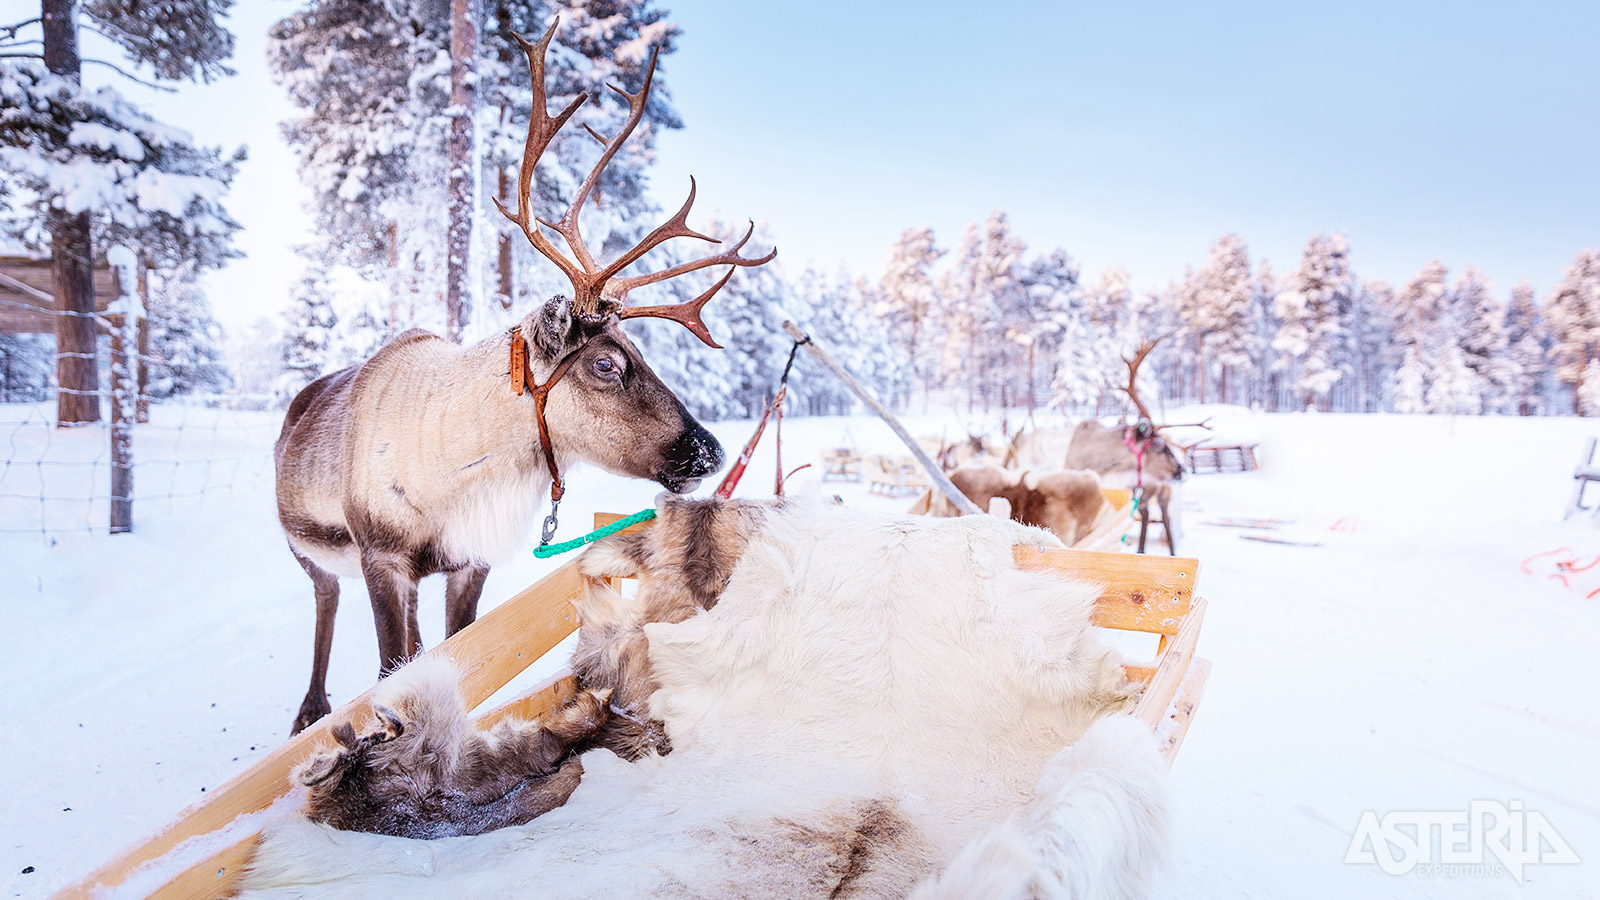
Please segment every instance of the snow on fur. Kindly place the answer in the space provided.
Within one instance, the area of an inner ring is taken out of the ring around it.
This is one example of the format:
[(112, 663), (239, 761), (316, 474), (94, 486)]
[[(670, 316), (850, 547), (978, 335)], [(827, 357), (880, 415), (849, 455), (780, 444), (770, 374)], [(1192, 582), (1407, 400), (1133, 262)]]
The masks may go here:
[[(994, 876), (1004, 882), (1069, 884), (1077, 896), (1136, 897), (1163, 844), (1165, 775), (1146, 732), (1126, 722), (1106, 722), (1073, 752), (1057, 756), (1094, 722), (1130, 701), (1115, 653), (1097, 643), (1088, 624), (1097, 588), (1014, 568), (1010, 548), (1034, 533), (988, 517), (913, 520), (797, 503), (771, 515), (750, 542), (717, 606), (680, 623), (645, 625), (658, 690), (650, 699), (650, 715), (663, 721), (674, 750), (629, 764), (604, 749), (583, 756), (584, 778), (567, 805), (522, 826), (475, 837), (420, 841), (335, 831), (297, 817), (269, 831), (255, 862), (249, 898), (299, 896), (310, 888), (327, 897), (499, 897), (539, 888), (539, 896), (903, 896), (957, 858), (951, 879)], [(447, 670), (436, 666), (412, 681), (415, 690), (436, 695), (454, 690)], [(1004, 874), (983, 863), (988, 847), (1004, 844)], [(951, 893), (953, 879), (930, 888)]]

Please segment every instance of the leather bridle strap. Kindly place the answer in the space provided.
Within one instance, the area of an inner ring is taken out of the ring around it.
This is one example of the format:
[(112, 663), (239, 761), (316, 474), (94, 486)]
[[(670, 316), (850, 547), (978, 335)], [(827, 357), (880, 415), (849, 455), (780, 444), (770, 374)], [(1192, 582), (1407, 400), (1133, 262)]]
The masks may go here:
[(510, 374), (514, 393), (521, 395), (525, 388), (532, 393), (535, 404), (536, 419), (542, 451), (551, 477), (551, 511), (545, 520), (541, 537), (541, 546), (547, 545), (554, 536), (557, 523), (557, 510), (564, 493), (564, 482), (558, 468), (545, 416), (548, 394), (567, 372), (588, 343), (588, 338), (560, 360), (544, 383), (538, 384), (532, 371), (525, 339), (519, 330), (513, 330), (511, 337), (511, 361)]

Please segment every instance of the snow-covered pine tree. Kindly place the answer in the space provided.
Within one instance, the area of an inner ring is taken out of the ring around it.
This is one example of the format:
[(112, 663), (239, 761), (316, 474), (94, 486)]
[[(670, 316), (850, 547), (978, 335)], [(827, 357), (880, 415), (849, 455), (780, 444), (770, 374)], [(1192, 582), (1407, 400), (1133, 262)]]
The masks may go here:
[(891, 342), (903, 352), (909, 361), (912, 377), (908, 381), (921, 391), (926, 404), (927, 393), (935, 387), (939, 374), (939, 320), (940, 298), (934, 281), (933, 270), (946, 251), (938, 247), (933, 230), (924, 226), (905, 230), (891, 248), (888, 262), (877, 290), (878, 302), (875, 313), (887, 323)]
[(1545, 316), (1549, 326), (1550, 356), (1556, 366), (1555, 375), (1557, 382), (1569, 386), (1573, 411), (1583, 411), (1584, 386), (1588, 383), (1590, 361), (1600, 356), (1600, 249), (1586, 249), (1580, 251), (1545, 305)]
[(289, 310), (286, 315), (286, 327), (282, 340), (283, 353), (281, 371), (273, 390), (280, 403), (287, 403), (305, 387), (332, 368), (329, 364), (334, 338), (334, 330), (338, 323), (330, 298), (331, 291), (326, 270), (312, 262), (307, 268), (296, 285)]
[(978, 337), (979, 391), (985, 410), (998, 406), (1003, 409), (1025, 392), (1026, 346), (1016, 339), (1030, 333), (1033, 323), (1023, 280), (1023, 257), (1027, 245), (1012, 232), (1007, 213), (995, 209), (984, 223), (982, 249), (972, 276), (974, 291), (974, 333)]
[(1201, 282), (1199, 274), (1192, 265), (1186, 265), (1182, 277), (1171, 283), (1161, 295), (1164, 306), (1164, 314), (1174, 325), (1172, 336), (1164, 340), (1158, 350), (1146, 363), (1146, 368), (1158, 373), (1161, 382), (1171, 388), (1168, 392), (1178, 401), (1199, 401), (1203, 391), (1205, 372), (1204, 338), (1206, 327), (1201, 314)]
[(1545, 385), (1550, 371), (1548, 329), (1539, 309), (1534, 288), (1526, 278), (1513, 288), (1507, 309), (1505, 330), (1509, 356), (1516, 369), (1511, 392), (1511, 407), (1516, 414), (1525, 416), (1542, 414), (1546, 406)]
[(1465, 364), (1475, 377), (1480, 394), (1480, 407), (1483, 412), (1503, 412), (1508, 410), (1517, 375), (1515, 362), (1510, 358), (1506, 321), (1506, 303), (1495, 297), (1485, 276), (1473, 266), (1468, 265), (1453, 291), (1452, 304), (1459, 324), (1458, 341)]
[(1453, 315), (1447, 281), (1449, 272), (1441, 260), (1432, 260), (1404, 287), (1396, 298), (1394, 342), (1401, 355), (1401, 364), (1396, 372), (1394, 407), (1397, 413), (1441, 412), (1446, 410), (1432, 408), (1429, 397), (1452, 403), (1458, 392), (1455, 383), (1433, 392), (1433, 383), (1443, 377), (1459, 380), (1460, 374), (1449, 366), (1446, 348), (1454, 346), (1455, 335), (1451, 329)]
[(1293, 384), (1304, 406), (1328, 409), (1330, 392), (1344, 374), (1348, 361), (1348, 325), (1353, 281), (1348, 262), (1348, 242), (1343, 233), (1317, 235), (1308, 240), (1299, 269), (1290, 280), (1290, 289), (1278, 295), (1275, 311), (1282, 323), (1272, 345), (1298, 370)]
[[(235, 224), (220, 204), (241, 153), (228, 160), (217, 150), (195, 146), (190, 135), (152, 119), (110, 87), (83, 89), (82, 64), (97, 63), (122, 73), (114, 63), (80, 57), (78, 42), (80, 17), (122, 50), (132, 67), (148, 66), (156, 80), (212, 80), (232, 73), (223, 62), (231, 56), (234, 39), (220, 22), (232, 4), (227, 0), (168, 0), (159, 4), (121, 0), (41, 0), (41, 16), (4, 29), (16, 38), (37, 26), (40, 39), (24, 38), (0, 60), (0, 194), (8, 230), (16, 240), (31, 250), (49, 249), (54, 260), (59, 301), (67, 312), (88, 313), (95, 307), (90, 271), (98, 255), (94, 248), (115, 240), (155, 263), (161, 249), (176, 247), (186, 254), (169, 267), (207, 268), (228, 257)], [(58, 422), (67, 423), (97, 420), (99, 379), (93, 318), (71, 315), (58, 317), (58, 397)], [(40, 52), (22, 48), (37, 43)]]
[(1020, 321), (1013, 325), (1008, 337), (1021, 348), (1019, 352), (1024, 369), (1024, 406), (1031, 412), (1041, 400), (1049, 401), (1061, 355), (1062, 343), (1075, 329), (1087, 338), (1087, 320), (1086, 297), (1079, 283), (1080, 269), (1063, 248), (1059, 248), (1028, 262), (1021, 273), (1021, 293), (1026, 305)]
[(1239, 389), (1237, 370), (1251, 361), (1256, 337), (1253, 328), (1254, 287), (1247, 248), (1239, 234), (1231, 233), (1222, 236), (1213, 244), (1207, 264), (1200, 272), (1193, 326), (1200, 331), (1201, 382), (1195, 398), (1204, 403), (1209, 399), (1206, 378), (1208, 368), (1216, 374), (1214, 394), (1218, 402), (1235, 402)]
[(149, 329), (149, 357), (148, 393), (154, 400), (183, 395), (220, 393), (229, 389), (233, 382), (223, 351), (224, 338), (223, 329), (214, 317), (211, 305), (204, 293), (192, 279), (168, 281), (164, 279), (152, 286), (148, 303)]
[(1120, 365), (1117, 352), (1128, 340), (1124, 334), (1132, 320), (1132, 296), (1127, 268), (1119, 263), (1105, 269), (1096, 283), (1085, 294), (1076, 315), (1067, 318), (1061, 333), (1052, 383), (1052, 406), (1070, 414), (1087, 411), (1096, 416), (1110, 389), (1111, 381)]
[(1354, 412), (1373, 412), (1391, 408), (1390, 393), (1394, 385), (1394, 373), (1400, 366), (1402, 349), (1397, 347), (1395, 341), (1395, 296), (1393, 287), (1387, 281), (1373, 280), (1360, 285), (1354, 294), (1351, 333), (1355, 379)]
[(1252, 326), (1254, 337), (1251, 363), (1253, 378), (1251, 389), (1250, 406), (1276, 412), (1280, 408), (1281, 386), (1285, 374), (1278, 365), (1280, 355), (1272, 343), (1281, 326), (1275, 312), (1279, 286), (1277, 278), (1268, 260), (1263, 257), (1252, 285)]
[(979, 269), (983, 248), (982, 233), (975, 221), (966, 228), (960, 241), (953, 251), (950, 266), (939, 276), (939, 295), (941, 299), (944, 336), (940, 362), (940, 382), (953, 390), (952, 396), (964, 397), (969, 408), (973, 407), (980, 381), (981, 329), (986, 316), (992, 317), (991, 311), (984, 308), (985, 298), (979, 295)]
[[(445, 330), (446, 222), (436, 213), (449, 202), (447, 140), (451, 120), (448, 4), (438, 0), (395, 0), (386, 3), (317, 0), (276, 24), (269, 35), (269, 60), (275, 75), (305, 115), (284, 125), (286, 135), (300, 157), (301, 176), (312, 186), (318, 230), (327, 237), (315, 250), (328, 268), (346, 264), (364, 280), (386, 285), (396, 301), (388, 332), (414, 326)], [(577, 118), (604, 134), (615, 134), (626, 114), (626, 104), (606, 84), (638, 89), (654, 46), (669, 54), (677, 30), (649, 0), (609, 0), (564, 6), (519, 0), (484, 0), (478, 30), (480, 168), (473, 183), (475, 247), (499, 240), (498, 254), (473, 251), (471, 335), (486, 333), (527, 312), (528, 305), (569, 289), (564, 280), (493, 207), (492, 198), (513, 196), (532, 97), (526, 58), (509, 33), (540, 35), (558, 13), (562, 22), (547, 58), (548, 100), (554, 106), (585, 90), (591, 98)], [(663, 71), (658, 70), (645, 119), (605, 172), (583, 218), (586, 241), (606, 254), (626, 248), (660, 217), (644, 192), (643, 176), (660, 129), (682, 127), (671, 105)], [(598, 155), (599, 147), (576, 123), (555, 139), (536, 175), (535, 206), (546, 217), (558, 217)], [(481, 302), (483, 280), (493, 280), (499, 303)]]

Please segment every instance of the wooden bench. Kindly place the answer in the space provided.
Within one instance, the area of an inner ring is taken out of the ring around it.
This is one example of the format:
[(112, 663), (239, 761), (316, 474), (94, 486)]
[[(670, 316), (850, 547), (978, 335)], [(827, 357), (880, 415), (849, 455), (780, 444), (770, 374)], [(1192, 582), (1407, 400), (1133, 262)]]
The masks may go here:
[[(177, 900), (228, 897), (235, 891), (265, 824), (298, 811), (297, 795), (290, 795), (290, 771), (319, 745), (332, 744), (331, 731), (336, 723), (353, 722), (360, 728), (371, 715), (371, 689), (300, 733), (110, 862), (53, 896), (58, 900), (87, 900), (116, 890), (118, 895)], [(1205, 601), (1196, 594), (1199, 566), (1195, 559), (1117, 554), (1017, 546), (1013, 552), (1021, 569), (1058, 572), (1105, 585), (1093, 622), (1102, 628), (1161, 635), (1154, 660), (1126, 662), (1127, 677), (1146, 685), (1134, 714), (1152, 728), (1163, 756), (1171, 763), (1181, 747), (1210, 671), (1210, 662), (1194, 656), (1205, 613)], [(454, 659), (462, 673), (461, 691), (468, 705), (475, 708), (579, 627), (572, 603), (584, 583), (575, 563), (569, 561), (430, 651)], [(561, 672), (495, 708), (476, 713), (484, 726), (507, 716), (532, 718), (565, 702), (576, 690), (570, 673)], [(597, 514), (596, 528), (618, 520), (621, 515)]]
[(1188, 448), (1186, 452), (1186, 467), (1195, 474), (1235, 471), (1240, 472), (1253, 471), (1259, 468), (1255, 453), (1259, 442), (1234, 444), (1203, 444)]

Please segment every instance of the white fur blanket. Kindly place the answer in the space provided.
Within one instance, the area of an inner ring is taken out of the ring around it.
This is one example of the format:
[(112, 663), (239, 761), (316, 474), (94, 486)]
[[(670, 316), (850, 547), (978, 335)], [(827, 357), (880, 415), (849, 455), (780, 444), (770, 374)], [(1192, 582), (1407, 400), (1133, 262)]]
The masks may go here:
[[(664, 722), (673, 752), (629, 764), (601, 749), (585, 754), (583, 780), (566, 805), (527, 824), (474, 837), (422, 841), (337, 831), (296, 817), (270, 829), (257, 855), (245, 897), (432, 898), (819, 897), (1139, 897), (1165, 846), (1165, 769), (1146, 730), (1117, 711), (1129, 702), (1116, 654), (1096, 642), (1089, 624), (1096, 587), (1014, 568), (1012, 544), (1053, 542), (1046, 536), (989, 516), (948, 519), (887, 517), (812, 504), (793, 504), (774, 513), (748, 546), (717, 606), (679, 624), (647, 625), (650, 661), (660, 685), (649, 713)], [(424, 658), (386, 681), (390, 704), (426, 702), (465, 721), (450, 664)]]

